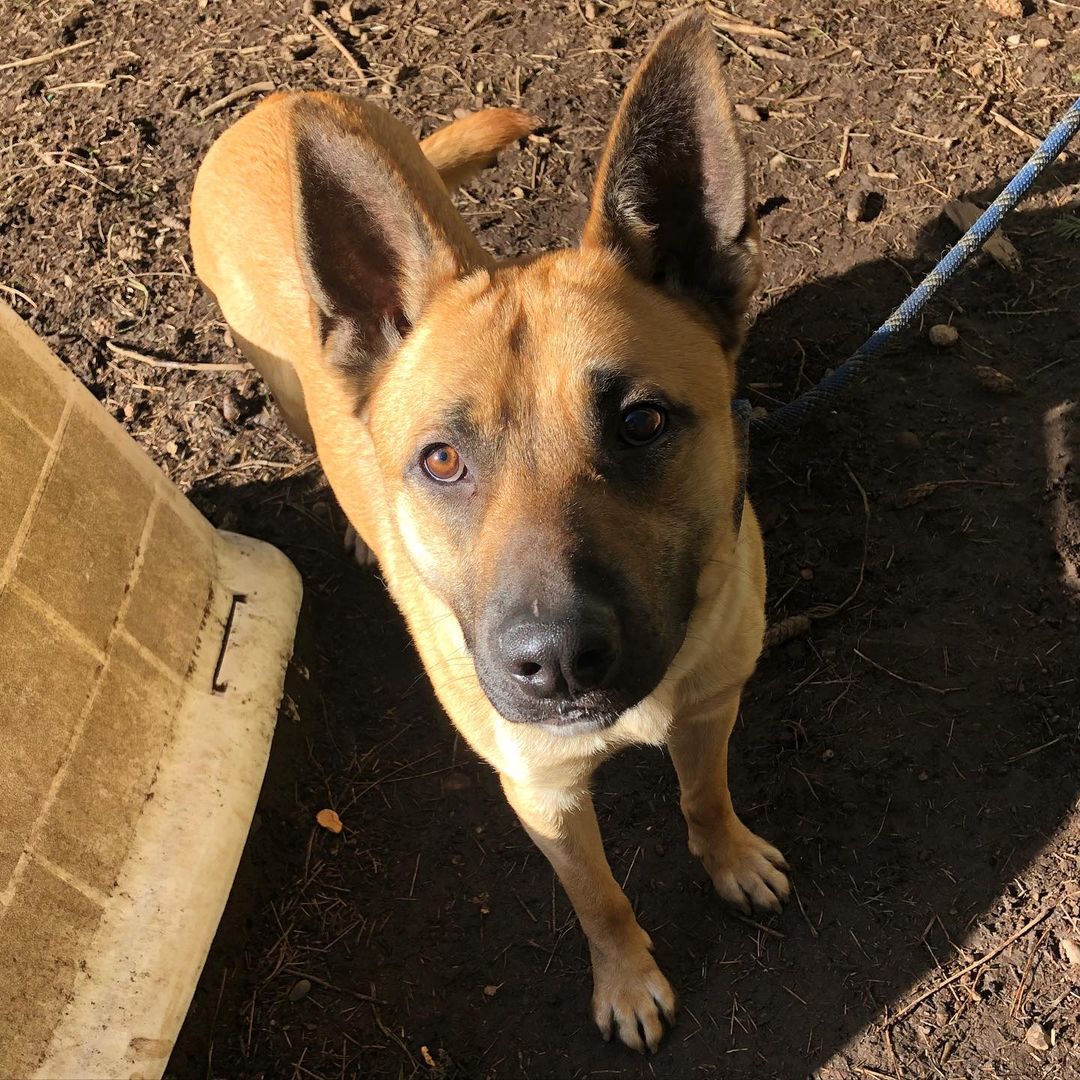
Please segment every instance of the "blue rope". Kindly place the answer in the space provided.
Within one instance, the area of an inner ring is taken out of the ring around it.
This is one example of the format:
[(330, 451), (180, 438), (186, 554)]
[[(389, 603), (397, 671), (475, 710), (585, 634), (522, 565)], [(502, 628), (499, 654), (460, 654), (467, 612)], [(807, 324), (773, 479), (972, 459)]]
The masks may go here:
[[(1026, 196), (1036, 179), (1054, 161), (1080, 128), (1080, 99), (1078, 99), (1007, 186), (957, 243), (892, 314), (851, 357), (799, 398), (768, 413), (749, 420), (752, 433), (780, 434), (795, 427), (821, 406), (829, 402), (850, 384), (866, 362), (878, 356), (897, 332), (909, 326), (933, 297), (983, 245), (999, 226), (1004, 217)], [(750, 406), (745, 401), (735, 402), (737, 419), (745, 416)]]

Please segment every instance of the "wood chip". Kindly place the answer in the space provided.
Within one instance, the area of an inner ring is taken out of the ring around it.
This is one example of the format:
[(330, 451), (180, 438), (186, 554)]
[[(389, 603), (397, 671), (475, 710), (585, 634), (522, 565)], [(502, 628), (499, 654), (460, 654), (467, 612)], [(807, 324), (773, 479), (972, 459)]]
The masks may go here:
[[(999, 228), (984, 244), (983, 249), (1002, 266), (1011, 272), (1016, 273), (1021, 269), (1022, 263), (1018, 251)], [(944, 207), (945, 214), (961, 233), (966, 232), (983, 213), (980, 207), (968, 200), (953, 200)]]
[(332, 809), (327, 808), (320, 811), (316, 816), (316, 820), (319, 825), (328, 831), (334, 834), (340, 834), (343, 830), (343, 824), (337, 812)]

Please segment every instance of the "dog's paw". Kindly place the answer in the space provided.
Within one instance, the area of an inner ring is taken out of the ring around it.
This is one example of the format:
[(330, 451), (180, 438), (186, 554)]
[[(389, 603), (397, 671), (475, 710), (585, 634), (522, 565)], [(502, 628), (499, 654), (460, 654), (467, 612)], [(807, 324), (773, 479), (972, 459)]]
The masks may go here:
[(664, 1035), (664, 1021), (674, 1023), (677, 997), (650, 953), (651, 944), (643, 933), (645, 943), (632, 949), (625, 949), (601, 960), (594, 952), (593, 961), (594, 987), (592, 1006), (594, 1019), (605, 1041), (610, 1041), (614, 1033), (627, 1046), (640, 1052), (656, 1052)]
[(786, 871), (788, 867), (783, 855), (772, 845), (755, 834), (736, 819), (732, 825), (706, 846), (692, 845), (692, 850), (701, 858), (719, 896), (749, 916), (753, 909), (779, 913), (782, 903), (790, 896), (790, 884)]
[(360, 567), (372, 567), (377, 566), (377, 559), (371, 549), (360, 537), (351, 524), (347, 524), (344, 539), (344, 547), (346, 552), (352, 556)]

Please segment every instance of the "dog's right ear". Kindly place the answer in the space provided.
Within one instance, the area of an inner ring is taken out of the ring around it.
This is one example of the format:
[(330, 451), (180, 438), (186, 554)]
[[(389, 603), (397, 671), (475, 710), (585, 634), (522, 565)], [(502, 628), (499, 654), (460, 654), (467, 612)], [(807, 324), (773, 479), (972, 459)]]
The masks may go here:
[(408, 130), (387, 114), (366, 102), (325, 94), (299, 94), (292, 110), (294, 161), (294, 221), (297, 255), (306, 286), (318, 310), (321, 334), (331, 362), (356, 380), (361, 393), (370, 386), (380, 367), (414, 325), (437, 287), (491, 263), (453, 206), (442, 182)]

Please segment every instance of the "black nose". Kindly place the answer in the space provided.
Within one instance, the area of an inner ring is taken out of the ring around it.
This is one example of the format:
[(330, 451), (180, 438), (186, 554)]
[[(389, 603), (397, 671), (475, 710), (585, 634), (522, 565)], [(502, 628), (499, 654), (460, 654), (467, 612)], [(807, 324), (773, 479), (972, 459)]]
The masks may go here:
[(527, 616), (509, 620), (500, 634), (499, 645), (506, 671), (519, 688), (533, 698), (551, 701), (569, 701), (605, 686), (619, 659), (618, 627), (613, 614), (596, 609), (567, 618), (547, 621)]

